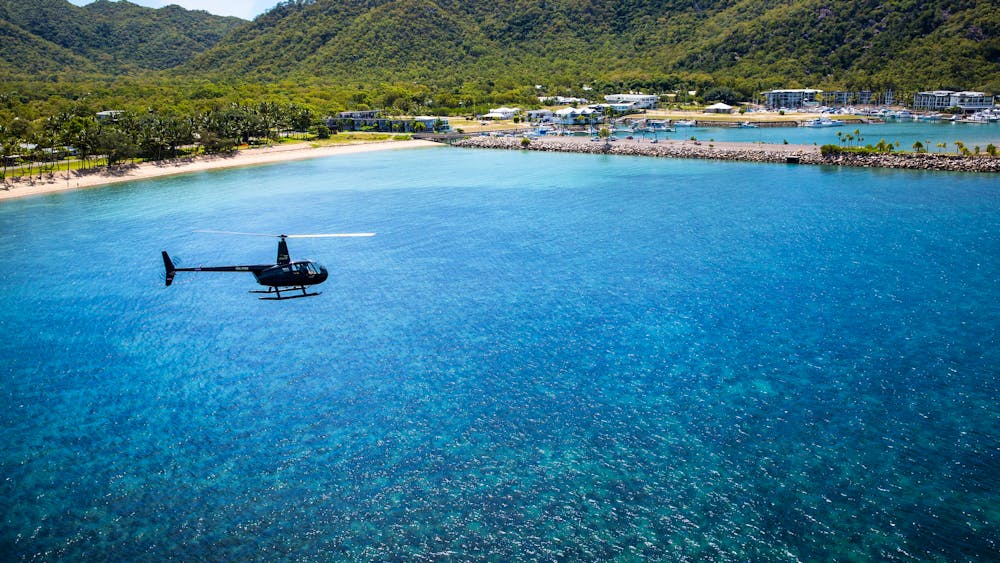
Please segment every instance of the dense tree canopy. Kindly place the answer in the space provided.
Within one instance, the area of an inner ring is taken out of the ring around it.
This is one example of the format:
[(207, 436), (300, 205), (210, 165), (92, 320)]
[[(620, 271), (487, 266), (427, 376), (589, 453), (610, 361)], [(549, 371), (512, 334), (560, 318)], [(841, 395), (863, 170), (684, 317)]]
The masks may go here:
[[(521, 0), (287, 0), (251, 22), (171, 7), (156, 9), (103, 0), (79, 8), (64, 0), (0, 0), (0, 137), (10, 155), (12, 144), (70, 144), (83, 147), (120, 143), (123, 155), (162, 155), (195, 140), (212, 149), (272, 135), (283, 128), (314, 128), (321, 118), (342, 110), (377, 108), (392, 114), (478, 114), (498, 105), (535, 106), (539, 94), (597, 98), (606, 93), (633, 91), (668, 94), (677, 100), (720, 101), (731, 103), (755, 99), (761, 91), (776, 88), (814, 87), (829, 90), (894, 90), (900, 100), (917, 90), (947, 88), (1000, 92), (1000, 12), (993, 1), (959, 0), (948, 2), (848, 0)], [(94, 122), (96, 112), (108, 109), (125, 111), (123, 119), (113, 124)]]
[(0, 37), (7, 37), (0, 55), (0, 72), (33, 74), (40, 71), (61, 73), (96, 72), (115, 75), (145, 69), (161, 70), (177, 66), (215, 45), (234, 28), (246, 22), (237, 18), (214, 16), (205, 12), (186, 10), (175, 5), (160, 9), (145, 8), (126, 1), (100, 0), (79, 8), (65, 0), (0, 0)]
[(136, 76), (136, 71), (163, 70), (155, 79), (169, 82), (196, 74), (210, 81), (281, 81), (340, 83), (367, 89), (382, 83), (403, 82), (430, 87), (439, 93), (464, 89), (474, 83), (477, 91), (501, 95), (538, 83), (563, 92), (596, 82), (661, 82), (661, 77), (707, 75), (711, 86), (729, 86), (742, 95), (771, 88), (808, 86), (832, 89), (913, 90), (952, 87), (1000, 92), (1000, 13), (994, 1), (954, 0), (949, 2), (846, 0), (553, 0), (288, 0), (251, 22), (171, 6), (155, 10), (124, 2), (101, 0), (80, 8), (64, 0), (0, 0), (0, 36), (6, 40), (0, 59), (0, 76), (38, 75), (57, 80), (87, 76)]
[(869, 0), (672, 0), (521, 0), (502, 2), (473, 0), (317, 0), (308, 2), (286, 2), (267, 15), (240, 28), (223, 42), (194, 58), (189, 69), (243, 76), (308, 78), (322, 76), (368, 85), (390, 80), (401, 80), (443, 88), (459, 88), (469, 81), (576, 86), (596, 81), (648, 80), (658, 75), (708, 73), (715, 80), (745, 81), (739, 89), (760, 90), (801, 85), (832, 88), (919, 90), (960, 83), (964, 89), (1000, 90), (1000, 14), (994, 3), (965, 0), (943, 3), (903, 0), (876, 2)]

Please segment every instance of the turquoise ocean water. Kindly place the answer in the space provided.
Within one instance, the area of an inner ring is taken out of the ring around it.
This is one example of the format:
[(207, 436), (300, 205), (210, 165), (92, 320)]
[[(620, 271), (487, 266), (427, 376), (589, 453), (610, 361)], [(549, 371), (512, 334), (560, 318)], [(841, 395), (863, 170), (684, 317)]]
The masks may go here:
[[(0, 203), (0, 332), (0, 552), (5, 560), (631, 560), (971, 560), (995, 557), (1000, 539), (1000, 346), (1000, 193), (995, 176), (453, 149), (443, 147), (363, 154), (189, 175)], [(179, 274), (173, 287), (163, 287), (162, 249), (188, 266), (273, 261), (273, 240), (193, 233), (197, 229), (267, 232), (377, 231), (372, 239), (297, 239), (290, 242), (292, 256), (319, 260), (332, 272), (319, 297), (278, 302), (258, 301), (250, 274)]]

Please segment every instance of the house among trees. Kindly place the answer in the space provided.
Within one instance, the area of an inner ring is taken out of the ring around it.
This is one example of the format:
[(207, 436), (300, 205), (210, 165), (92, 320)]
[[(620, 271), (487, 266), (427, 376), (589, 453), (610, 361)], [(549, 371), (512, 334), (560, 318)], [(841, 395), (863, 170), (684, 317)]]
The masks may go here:
[(99, 121), (117, 121), (124, 112), (123, 110), (106, 110), (95, 113), (96, 117)]
[(337, 118), (344, 118), (364, 120), (373, 119), (378, 119), (381, 115), (381, 110), (362, 110), (358, 111), (339, 112)]

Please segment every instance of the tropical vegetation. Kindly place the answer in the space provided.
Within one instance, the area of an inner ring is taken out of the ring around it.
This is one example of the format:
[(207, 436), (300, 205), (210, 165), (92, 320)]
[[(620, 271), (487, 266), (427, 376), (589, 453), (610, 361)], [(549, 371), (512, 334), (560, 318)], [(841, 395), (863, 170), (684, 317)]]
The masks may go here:
[[(679, 103), (752, 100), (762, 91), (774, 88), (814, 87), (830, 90), (893, 90), (902, 102), (916, 90), (936, 89), (1000, 91), (1000, 12), (992, 2), (961, 0), (931, 3), (918, 0), (511, 0), (286, 0), (251, 22), (170, 6), (159, 9), (103, 0), (79, 8), (64, 0), (0, 0), (0, 141), (7, 156), (34, 147), (72, 146), (84, 153), (107, 150), (110, 143), (122, 145), (111, 157), (172, 155), (185, 145), (211, 151), (258, 138), (274, 137), (283, 128), (320, 130), (321, 118), (348, 109), (382, 109), (396, 115), (475, 115), (499, 104), (536, 105), (540, 94), (595, 98), (606, 93), (635, 90), (668, 95)], [(123, 112), (117, 121), (98, 121), (94, 115), (103, 109)]]

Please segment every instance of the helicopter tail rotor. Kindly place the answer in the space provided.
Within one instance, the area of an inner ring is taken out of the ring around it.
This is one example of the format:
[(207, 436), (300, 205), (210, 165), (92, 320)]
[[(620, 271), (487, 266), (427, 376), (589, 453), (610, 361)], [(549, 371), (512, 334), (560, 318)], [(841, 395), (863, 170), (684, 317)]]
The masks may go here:
[(171, 259), (166, 251), (162, 251), (162, 255), (164, 263), (165, 269), (165, 285), (170, 286), (173, 280), (176, 273), (176, 269)]

